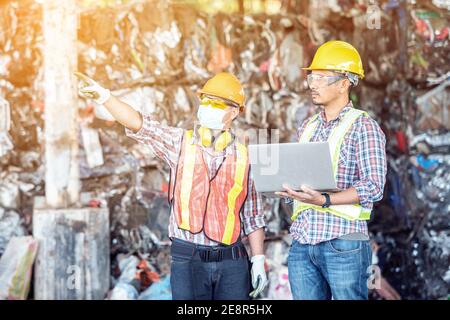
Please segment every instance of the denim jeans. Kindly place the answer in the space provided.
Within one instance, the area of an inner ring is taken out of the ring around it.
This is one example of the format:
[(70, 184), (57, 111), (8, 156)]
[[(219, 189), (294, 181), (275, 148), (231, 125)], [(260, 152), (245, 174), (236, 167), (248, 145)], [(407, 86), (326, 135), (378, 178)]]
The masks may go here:
[[(240, 257), (236, 260), (230, 259), (214, 262), (203, 262), (198, 253), (189, 256), (185, 255), (180, 255), (172, 253), (171, 270), (171, 282), (172, 296), (174, 300), (248, 300), (250, 289), (250, 268), (249, 260), (247, 256)], [(179, 245), (183, 245), (183, 241), (178, 239), (173, 239)]]
[(301, 244), (294, 240), (289, 252), (288, 263), (288, 272), (291, 289), (294, 299), (305, 300), (368, 300), (368, 290), (367, 281), (370, 275), (368, 268), (371, 263), (371, 248), (368, 241), (334, 239), (313, 245)]

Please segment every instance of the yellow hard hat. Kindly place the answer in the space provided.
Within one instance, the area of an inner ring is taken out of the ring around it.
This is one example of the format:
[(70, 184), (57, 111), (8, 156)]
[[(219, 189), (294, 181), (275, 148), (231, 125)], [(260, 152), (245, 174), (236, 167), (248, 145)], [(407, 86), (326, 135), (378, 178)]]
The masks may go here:
[(320, 46), (317, 51), (310, 66), (302, 69), (307, 70), (325, 70), (345, 72), (350, 72), (358, 75), (361, 79), (364, 78), (364, 72), (362, 62), (358, 51), (349, 43), (342, 41), (329, 41)]
[(200, 91), (199, 89), (199, 93), (217, 97), (222, 99), (227, 100), (239, 106), (241, 110), (244, 108), (245, 96), (243, 88), (240, 82), (237, 77), (230, 73), (222, 72), (217, 74), (206, 82), (206, 83)]

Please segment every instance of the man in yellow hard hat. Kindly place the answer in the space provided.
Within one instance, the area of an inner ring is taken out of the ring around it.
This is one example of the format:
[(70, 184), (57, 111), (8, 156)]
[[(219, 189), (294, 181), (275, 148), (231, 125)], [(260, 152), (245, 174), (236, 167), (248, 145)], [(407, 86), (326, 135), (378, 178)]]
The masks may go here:
[[(263, 248), (265, 224), (260, 196), (256, 192), (249, 164), (247, 148), (232, 132), (231, 124), (243, 110), (245, 98), (242, 86), (238, 79), (230, 73), (219, 73), (209, 80), (199, 92), (200, 104), (197, 114), (199, 124), (192, 131), (163, 125), (151, 115), (140, 114), (127, 104), (114, 97), (110, 92), (91, 79), (81, 74), (76, 74), (83, 80), (79, 92), (82, 97), (92, 98), (99, 104), (104, 105), (114, 118), (126, 128), (126, 134), (151, 148), (157, 156), (167, 162), (171, 170), (169, 192), (168, 197), (171, 210), (169, 228), (169, 235), (172, 241), (171, 252), (171, 282), (173, 299), (192, 300), (196, 299), (209, 300), (249, 299), (249, 295), (255, 297), (267, 286), (267, 278), (264, 265), (265, 259)], [(245, 248), (241, 241), (243, 235), (247, 234), (252, 256), (250, 270), (248, 256)], [(250, 282), (254, 289), (250, 294)]]
[(350, 89), (358, 84), (359, 79), (365, 78), (361, 59), (356, 49), (348, 43), (341, 41), (330, 41), (319, 47), (308, 70), (307, 81), (310, 89), (313, 103), (322, 107), (322, 111), (304, 121), (298, 130), (299, 142), (308, 142), (328, 141), (337, 185), (341, 191), (333, 193), (322, 193), (304, 186), (299, 190), (292, 190), (288, 185), (280, 195), (294, 199), (293, 220), (290, 230), (294, 240), (289, 253), (288, 265), (290, 283), (294, 299), (368, 299), (368, 278), (370, 274), (371, 256), (367, 224), (374, 202), (382, 199), (386, 173), (385, 136), (376, 122), (365, 112), (354, 108), (349, 98)]

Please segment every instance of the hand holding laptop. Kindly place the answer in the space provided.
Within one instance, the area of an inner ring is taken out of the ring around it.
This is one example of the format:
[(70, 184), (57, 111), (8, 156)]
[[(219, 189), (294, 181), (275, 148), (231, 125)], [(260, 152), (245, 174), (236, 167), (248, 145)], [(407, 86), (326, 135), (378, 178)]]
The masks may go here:
[(279, 192), (274, 193), (279, 196), (288, 198), (292, 198), (299, 201), (315, 205), (322, 205), (325, 201), (325, 197), (319, 192), (303, 185), (300, 187), (300, 191), (296, 191), (292, 189), (288, 184), (282, 184), (285, 191)]

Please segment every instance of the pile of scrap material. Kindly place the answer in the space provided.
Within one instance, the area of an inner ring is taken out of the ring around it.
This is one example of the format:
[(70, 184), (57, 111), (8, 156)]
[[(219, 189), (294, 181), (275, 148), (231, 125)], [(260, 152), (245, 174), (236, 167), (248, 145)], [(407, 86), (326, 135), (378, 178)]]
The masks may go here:
[(169, 300), (172, 298), (170, 284), (170, 259), (167, 248), (160, 247), (151, 254), (148, 253), (122, 254), (117, 255), (113, 264), (111, 281), (113, 289), (107, 294), (107, 299), (114, 300)]
[[(95, 8), (81, 11), (78, 39), (78, 69), (103, 85), (144, 114), (154, 113), (165, 124), (186, 128), (193, 126), (198, 102), (196, 92), (209, 77), (219, 71), (234, 72), (244, 84), (247, 100), (245, 112), (237, 121), (240, 129), (278, 129), (280, 142), (295, 141), (297, 125), (319, 109), (310, 102), (304, 75), (300, 68), (308, 64), (318, 46), (327, 40), (340, 39), (353, 43), (361, 53), (366, 77), (350, 96), (356, 106), (366, 110), (382, 125), (388, 141), (389, 172), (384, 201), (375, 207), (370, 229), (379, 246), (378, 257), (385, 277), (404, 298), (437, 298), (446, 296), (450, 277), (448, 266), (449, 243), (448, 132), (450, 126), (448, 86), (450, 48), (449, 43), (449, 12), (447, 7), (428, 1), (413, 4), (402, 1), (348, 0), (320, 2), (310, 2), (300, 14), (288, 12), (276, 15), (207, 14), (185, 5), (163, 1), (140, 1), (122, 6)], [(115, 122), (101, 105), (79, 99), (80, 151), (79, 157), (82, 191), (106, 200), (106, 204), (91, 202), (92, 206), (108, 205), (111, 215), (111, 240), (114, 286), (123, 291), (110, 295), (139, 298), (157, 282), (164, 286), (168, 280), (168, 262), (155, 258), (169, 246), (167, 228), (169, 209), (166, 199), (169, 168), (147, 148), (126, 137), (123, 128)], [(44, 102), (43, 93), (43, 59), (40, 49), (43, 41), (41, 28), (42, 8), (38, 2), (29, 0), (0, 3), (0, 116), (0, 137), (0, 256), (11, 237), (29, 234), (34, 196), (43, 196), (45, 166), (42, 147)], [(278, 260), (289, 248), (285, 238), (290, 222), (290, 207), (281, 200), (264, 199), (264, 208), (268, 222), (267, 236), (271, 241), (267, 252), (271, 276), (279, 284), (266, 291), (266, 297), (289, 297), (285, 276), (285, 260)], [(136, 283), (134, 276), (122, 276), (126, 269), (129, 273), (150, 274), (151, 281)], [(139, 267), (144, 260), (149, 270)]]

